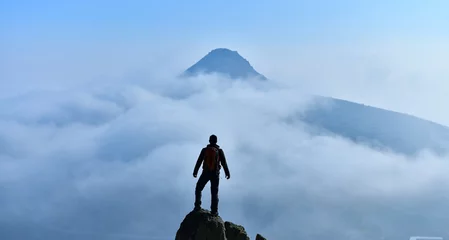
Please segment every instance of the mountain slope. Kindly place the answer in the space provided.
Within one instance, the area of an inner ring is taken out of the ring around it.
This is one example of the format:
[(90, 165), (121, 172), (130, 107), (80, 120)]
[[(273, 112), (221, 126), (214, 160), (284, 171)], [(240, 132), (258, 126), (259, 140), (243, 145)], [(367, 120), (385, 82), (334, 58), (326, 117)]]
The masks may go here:
[(210, 52), (196, 63), (190, 67), (184, 72), (183, 76), (195, 76), (202, 73), (207, 74), (216, 73), (220, 74), (225, 75), (233, 79), (244, 78), (258, 78), (261, 80), (266, 80), (266, 77), (256, 71), (250, 64), (246, 59), (239, 55), (238, 51), (234, 51), (224, 48), (217, 48)]
[[(445, 126), (409, 115), (369, 106), (344, 100), (327, 97), (317, 96), (316, 103), (311, 105), (305, 112), (290, 117), (288, 121), (294, 124), (296, 120), (304, 122), (310, 126), (310, 133), (317, 135), (336, 135), (350, 140), (360, 144), (364, 144), (378, 150), (386, 150), (407, 155), (414, 155), (423, 150), (429, 150), (437, 154), (445, 154), (449, 152), (449, 128)], [(255, 71), (247, 60), (240, 56), (237, 52), (222, 48), (212, 50), (212, 51), (191, 67), (185, 71), (185, 75), (189, 76), (201, 73), (215, 73), (227, 75), (234, 79), (251, 77), (256, 76), (262, 79), (267, 80), (264, 76)]]
[(312, 106), (304, 112), (296, 116), (296, 120), (300, 120), (307, 123), (312, 127), (311, 131), (315, 134), (324, 134), (337, 135), (351, 140), (357, 143), (365, 144), (373, 148), (383, 150), (387, 150), (407, 155), (414, 155), (425, 149), (441, 155), (447, 153), (449, 149), (449, 128), (445, 126), (409, 115), (339, 99), (324, 97), (317, 97), (317, 103)]

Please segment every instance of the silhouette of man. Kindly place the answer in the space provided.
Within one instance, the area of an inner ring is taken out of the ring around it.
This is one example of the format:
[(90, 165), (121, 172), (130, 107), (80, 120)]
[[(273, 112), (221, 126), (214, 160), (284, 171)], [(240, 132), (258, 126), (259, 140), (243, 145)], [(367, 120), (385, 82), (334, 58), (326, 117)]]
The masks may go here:
[(201, 150), (200, 154), (197, 161), (193, 173), (193, 175), (196, 179), (199, 168), (203, 162), (203, 169), (201, 175), (198, 180), (195, 190), (195, 210), (201, 209), (201, 193), (208, 181), (210, 181), (211, 191), (211, 213), (214, 215), (218, 215), (218, 198), (219, 180), (221, 165), (223, 166), (227, 180), (230, 178), (230, 173), (227, 164), (225, 156), (223, 151), (217, 144), (217, 136), (211, 135), (209, 138), (209, 144)]

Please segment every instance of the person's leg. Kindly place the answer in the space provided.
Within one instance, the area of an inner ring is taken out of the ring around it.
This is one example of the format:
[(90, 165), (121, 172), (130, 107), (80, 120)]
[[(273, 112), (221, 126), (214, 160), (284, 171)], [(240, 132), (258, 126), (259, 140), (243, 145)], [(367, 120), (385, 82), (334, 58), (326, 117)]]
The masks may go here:
[(207, 175), (203, 172), (200, 176), (197, 182), (195, 190), (195, 204), (194, 204), (196, 209), (199, 209), (201, 206), (201, 193), (205, 186), (209, 180)]
[(219, 200), (218, 196), (219, 184), (219, 174), (213, 174), (211, 177), (211, 212), (214, 213), (218, 213), (218, 204)]

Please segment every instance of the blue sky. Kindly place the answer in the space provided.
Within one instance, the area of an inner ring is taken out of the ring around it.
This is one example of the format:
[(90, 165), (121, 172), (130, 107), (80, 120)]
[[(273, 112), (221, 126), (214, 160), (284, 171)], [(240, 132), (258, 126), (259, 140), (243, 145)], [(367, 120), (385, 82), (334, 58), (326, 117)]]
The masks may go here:
[(104, 0), (90, 1), (83, 0), (77, 1), (31, 1), (27, 0), (11, 1), (2, 0), (0, 14), (2, 29), (1, 36), (4, 41), (26, 43), (32, 41), (44, 41), (49, 42), (61, 40), (84, 41), (105, 41), (131, 42), (139, 39), (156, 43), (169, 41), (194, 40), (198, 38), (209, 39), (240, 39), (244, 41), (256, 41), (268, 44), (280, 43), (289, 44), (306, 41), (320, 42), (325, 41), (348, 41), (356, 39), (383, 37), (387, 36), (396, 37), (406, 36), (417, 37), (424, 35), (438, 37), (448, 37), (449, 17), (447, 13), (449, 2), (442, 0), (420, 1), (416, 0), (372, 1), (344, 0), (336, 1), (325, 0), (309, 1), (292, 0), (286, 1), (266, 1), (256, 0), (240, 1), (236, 0), (222, 1), (208, 1), (204, 0), (188, 1), (175, 1), (171, 0), (157, 1), (134, 0), (130, 1), (108, 1)]
[[(449, 2), (444, 0), (385, 0), (373, 1), (341, 0), (337, 1), (315, 0), (311, 1), (291, 0), (280, 1), (246, 0), (208, 1), (204, 0), (190, 1), (163, 0), (159, 1), (132, 0), (128, 1), (102, 0), (57, 1), (53, 0), (32, 1), (28, 0), (0, 1), (0, 97), (43, 88), (63, 88), (71, 84), (81, 84), (102, 79), (116, 79), (140, 70), (159, 74), (174, 73), (186, 69), (214, 48), (224, 47), (239, 51), (257, 70), (269, 78), (297, 81), (305, 85), (307, 79), (318, 86), (329, 86), (323, 94), (330, 95), (413, 113), (433, 119), (442, 118), (426, 112), (429, 104), (441, 101), (439, 96), (446, 96), (448, 72), (445, 64), (449, 55)], [(374, 97), (368, 100), (363, 89), (347, 92), (348, 88), (372, 86), (374, 80), (381, 90), (388, 84), (394, 84), (387, 89), (415, 88), (414, 78), (422, 82), (414, 89), (423, 90), (422, 84), (435, 88), (429, 96), (422, 112), (408, 107), (409, 98), (401, 105), (392, 106), (392, 102)], [(364, 72), (389, 72), (388, 80), (374, 79)], [(449, 122), (448, 117), (439, 121)]]

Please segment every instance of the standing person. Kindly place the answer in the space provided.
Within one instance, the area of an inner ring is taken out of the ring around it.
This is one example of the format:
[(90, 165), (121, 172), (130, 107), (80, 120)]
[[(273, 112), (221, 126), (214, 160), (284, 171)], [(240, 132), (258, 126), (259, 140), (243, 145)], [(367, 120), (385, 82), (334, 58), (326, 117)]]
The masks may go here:
[(223, 166), (225, 173), (226, 179), (230, 179), (230, 173), (227, 164), (225, 156), (223, 151), (217, 144), (217, 136), (211, 135), (209, 138), (209, 144), (201, 150), (200, 154), (197, 161), (193, 173), (193, 175), (196, 179), (199, 168), (203, 162), (203, 169), (201, 174), (196, 185), (195, 192), (195, 210), (201, 209), (201, 193), (208, 181), (210, 181), (211, 189), (211, 213), (214, 215), (218, 215), (218, 199), (219, 179), (221, 166)]

